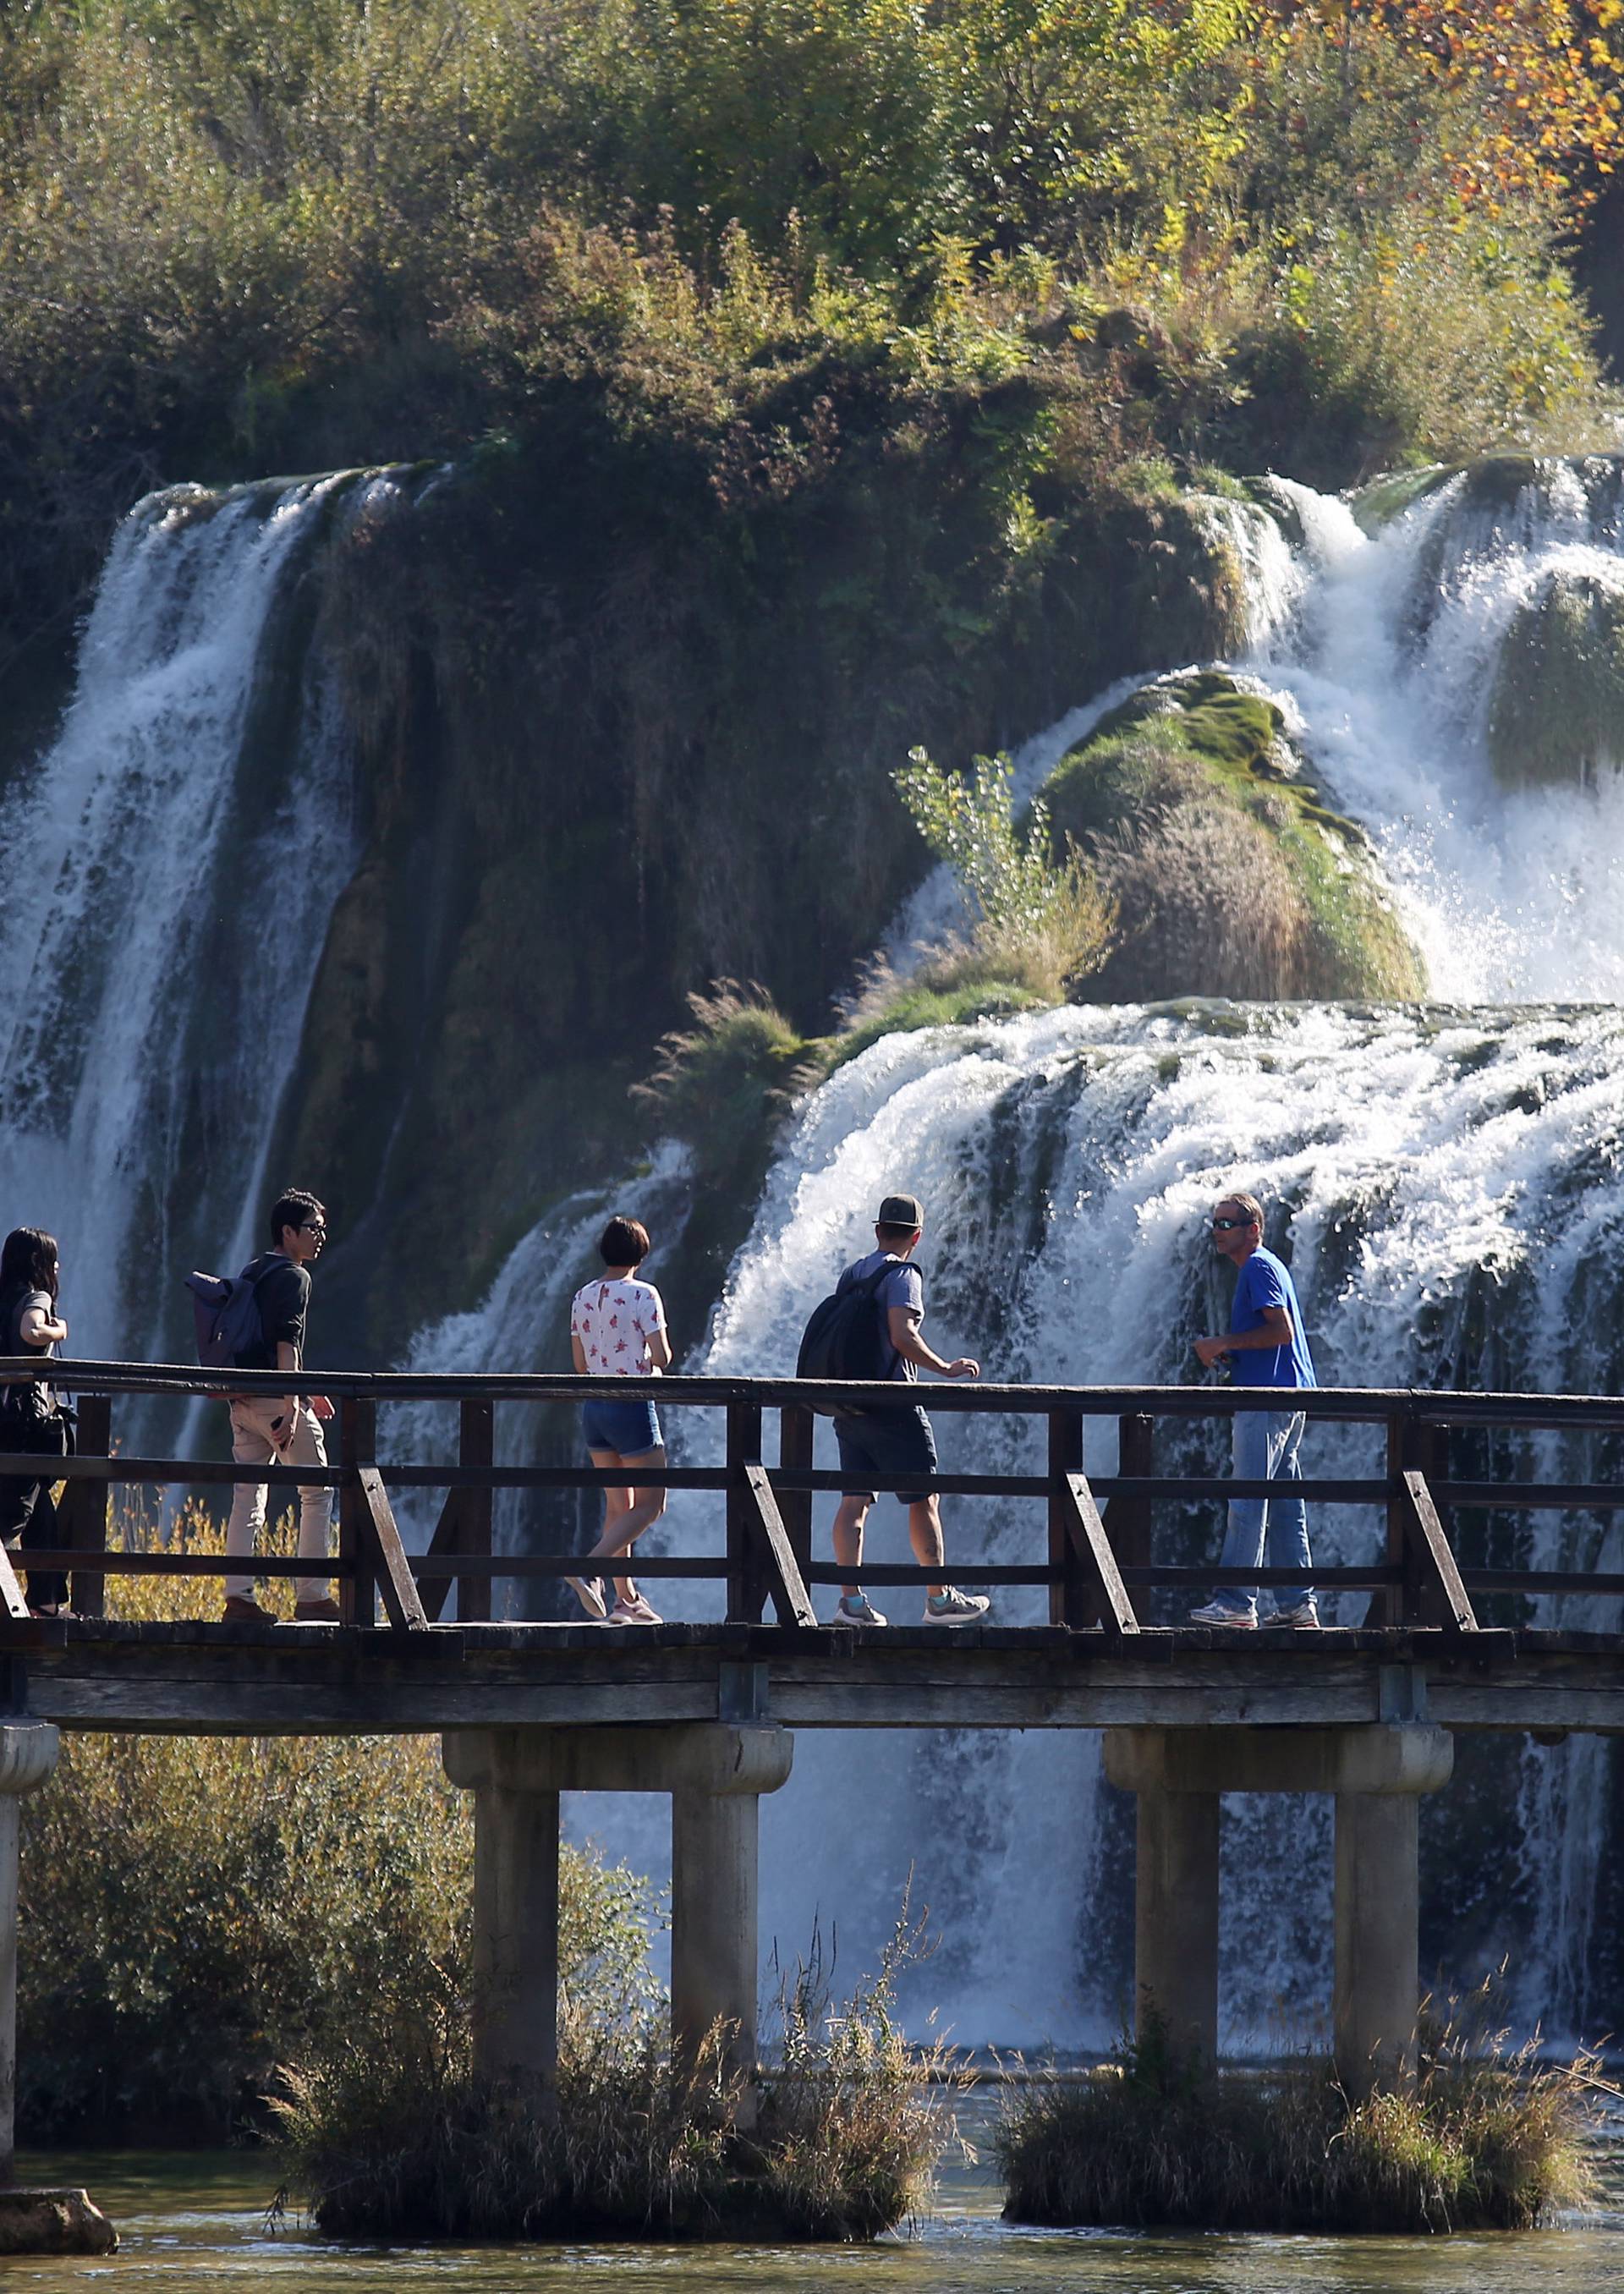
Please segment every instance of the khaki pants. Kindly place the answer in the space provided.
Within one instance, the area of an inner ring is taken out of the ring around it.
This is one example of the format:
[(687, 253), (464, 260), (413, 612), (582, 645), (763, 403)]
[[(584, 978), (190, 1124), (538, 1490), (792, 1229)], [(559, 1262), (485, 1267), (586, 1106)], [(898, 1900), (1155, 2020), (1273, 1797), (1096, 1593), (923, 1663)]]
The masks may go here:
[[(324, 1467), (327, 1461), (321, 1428), (306, 1403), (300, 1403), (291, 1429), (286, 1424), (281, 1399), (252, 1397), (231, 1403), (233, 1459), (240, 1464), (279, 1463)], [(235, 1560), (251, 1559), (257, 1533), (264, 1527), (268, 1485), (240, 1484), (235, 1487), (226, 1541), (227, 1558)], [(326, 1486), (301, 1488), (298, 1555), (303, 1562), (328, 1563), (331, 1517), (331, 1493)], [(324, 1575), (305, 1575), (296, 1580), (296, 1600), (317, 1601), (329, 1593), (330, 1579)], [(224, 1588), (226, 1598), (253, 1598), (255, 1580), (251, 1573), (227, 1576)], [(272, 1420), (284, 1421), (273, 1430)]]

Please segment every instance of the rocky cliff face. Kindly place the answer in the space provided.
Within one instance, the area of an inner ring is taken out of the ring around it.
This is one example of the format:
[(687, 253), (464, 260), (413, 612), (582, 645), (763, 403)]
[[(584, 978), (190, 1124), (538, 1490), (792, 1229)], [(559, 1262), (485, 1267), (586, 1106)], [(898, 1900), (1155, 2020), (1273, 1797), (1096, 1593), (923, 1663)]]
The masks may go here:
[(646, 1122), (626, 1097), (688, 993), (722, 977), (760, 980), (801, 1029), (816, 1030), (925, 860), (889, 778), (914, 740), (951, 759), (1017, 741), (1116, 675), (1217, 655), (1234, 643), (1240, 605), (1237, 568), (1181, 502), (1111, 492), (1052, 531), (1043, 550), (1023, 563), (944, 473), (886, 458), (838, 474), (817, 500), (743, 524), (702, 502), (633, 501), (589, 465), (534, 450), (503, 451), (386, 496), (337, 532), (307, 577), (319, 590), (313, 644), (324, 651), (358, 746), (363, 855), (331, 918), (276, 1164), (327, 1191), (349, 1243), (334, 1250), (327, 1297), (348, 1350), (386, 1357), (415, 1321), (464, 1299), (554, 1195), (634, 1161)]

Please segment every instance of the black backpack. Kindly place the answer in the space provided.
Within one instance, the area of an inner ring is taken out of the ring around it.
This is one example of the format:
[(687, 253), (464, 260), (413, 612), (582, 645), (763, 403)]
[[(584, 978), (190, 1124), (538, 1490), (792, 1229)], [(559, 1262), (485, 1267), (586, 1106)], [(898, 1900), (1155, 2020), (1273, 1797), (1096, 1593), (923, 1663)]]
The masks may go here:
[(263, 1324), (257, 1300), (258, 1280), (245, 1273), (231, 1279), (194, 1271), (183, 1279), (192, 1296), (199, 1362), (206, 1368), (233, 1368), (239, 1366), (240, 1355), (263, 1345)]
[[(798, 1378), (882, 1381), (890, 1374), (889, 1351), (878, 1305), (879, 1286), (904, 1262), (889, 1257), (873, 1274), (855, 1281), (844, 1275), (835, 1291), (818, 1304), (808, 1319), (800, 1343), (796, 1374)], [(836, 1414), (833, 1405), (818, 1404), (824, 1414)]]

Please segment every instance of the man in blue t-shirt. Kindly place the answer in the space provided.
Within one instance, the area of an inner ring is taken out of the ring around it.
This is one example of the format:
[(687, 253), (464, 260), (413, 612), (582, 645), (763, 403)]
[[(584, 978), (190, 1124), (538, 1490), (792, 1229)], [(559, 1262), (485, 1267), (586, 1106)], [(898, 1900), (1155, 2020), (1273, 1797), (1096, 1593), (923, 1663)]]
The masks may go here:
[[(1288, 1267), (1262, 1244), (1263, 1211), (1255, 1198), (1240, 1192), (1222, 1199), (1213, 1217), (1213, 1245), (1238, 1271), (1229, 1334), (1198, 1338), (1194, 1349), (1205, 1368), (1229, 1355), (1233, 1379), (1238, 1385), (1288, 1390), (1314, 1387), (1317, 1382), (1300, 1306)], [(1263, 1566), (1266, 1547), (1269, 1567), (1311, 1567), (1304, 1501), (1295, 1493), (1279, 1499), (1231, 1499), (1220, 1568), (1239, 1578)], [(1301, 1482), (1298, 1452), (1305, 1421), (1303, 1411), (1288, 1409), (1237, 1411), (1233, 1420), (1233, 1468), (1238, 1479)], [(1212, 1602), (1191, 1612), (1191, 1622), (1246, 1629), (1259, 1624), (1257, 1586), (1229, 1582), (1218, 1586)], [(1316, 1628), (1320, 1623), (1311, 1586), (1279, 1588), (1265, 1623)]]

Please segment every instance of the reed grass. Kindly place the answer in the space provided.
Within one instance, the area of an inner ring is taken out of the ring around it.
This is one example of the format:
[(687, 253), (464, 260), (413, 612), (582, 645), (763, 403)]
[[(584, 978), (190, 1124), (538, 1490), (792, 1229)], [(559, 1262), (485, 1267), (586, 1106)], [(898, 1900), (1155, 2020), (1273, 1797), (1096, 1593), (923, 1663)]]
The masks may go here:
[(1091, 2080), (1069, 2085), (1041, 2074), (1011, 2094), (994, 2145), (1007, 2191), (1006, 2218), (1030, 2223), (1352, 2233), (1447, 2233), (1482, 2229), (1531, 2229), (1593, 2196), (1593, 2172), (1587, 2152), (1596, 2062), (1582, 2054), (1567, 2067), (1539, 2061), (1538, 2035), (1518, 2045), (1491, 2025), (1494, 1981), (1421, 2019), (1415, 2078), (1354, 2103), (1325, 2062), (1303, 2054), (1263, 2071), (1213, 2078), (1171, 2046), (1165, 2028), (1154, 2022)]
[(467, 2002), (444, 1987), (415, 2001), (383, 2000), (342, 2039), (285, 2070), (280, 2111), (290, 2187), (302, 2193), (318, 2226), (334, 2234), (443, 2240), (606, 2236), (838, 2241), (867, 2241), (914, 2216), (923, 2202), (946, 2133), (940, 2107), (921, 2083), (940, 2062), (905, 2044), (893, 2012), (896, 1976), (918, 1943), (905, 1917), (874, 1975), (836, 2006), (819, 1952), (780, 1985), (776, 2030), (759, 2090), (727, 2070), (720, 2030), (712, 2030), (691, 2063), (673, 2057), (662, 2003), (644, 1994), (606, 2016), (599, 2001), (561, 2000), (556, 2094), (544, 2096), (481, 2078), (473, 2069)]

